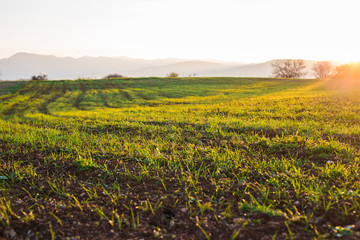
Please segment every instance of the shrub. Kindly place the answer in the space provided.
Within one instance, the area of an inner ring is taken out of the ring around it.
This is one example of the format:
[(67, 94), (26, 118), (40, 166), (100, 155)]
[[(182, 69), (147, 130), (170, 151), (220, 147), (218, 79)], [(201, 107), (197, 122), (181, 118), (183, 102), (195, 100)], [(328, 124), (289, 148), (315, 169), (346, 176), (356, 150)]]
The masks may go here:
[(168, 76), (166, 77), (175, 78), (179, 77), (179, 74), (175, 72), (172, 72), (166, 75)]
[(38, 75), (33, 75), (31, 78), (32, 81), (39, 81), (48, 80), (48, 78), (47, 74), (41, 73)]
[(124, 76), (120, 74), (114, 73), (116, 74), (110, 74), (104, 77), (104, 79), (120, 78), (121, 78), (125, 77)]

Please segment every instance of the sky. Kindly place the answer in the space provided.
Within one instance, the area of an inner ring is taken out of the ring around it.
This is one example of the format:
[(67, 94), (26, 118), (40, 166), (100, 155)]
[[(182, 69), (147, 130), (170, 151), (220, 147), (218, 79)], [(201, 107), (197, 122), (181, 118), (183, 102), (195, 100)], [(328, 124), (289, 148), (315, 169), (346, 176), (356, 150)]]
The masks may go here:
[(62, 56), (80, 57), (85, 56), (124, 56), (151, 59), (175, 57), (175, 58), (217, 60), (249, 63), (284, 58), (299, 58), (313, 60), (334, 60), (346, 62), (360, 61), (360, 34), (358, 28), (360, 17), (358, 11), (360, 4), (359, 0), (50, 0), (0, 0), (0, 58), (6, 58), (18, 52), (24, 52)]

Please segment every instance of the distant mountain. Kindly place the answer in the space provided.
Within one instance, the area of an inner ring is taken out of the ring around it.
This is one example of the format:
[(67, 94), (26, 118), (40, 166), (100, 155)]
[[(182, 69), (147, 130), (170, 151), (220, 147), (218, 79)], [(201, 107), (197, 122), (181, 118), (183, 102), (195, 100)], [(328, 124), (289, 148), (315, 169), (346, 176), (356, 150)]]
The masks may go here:
[(0, 77), (7, 80), (28, 79), (33, 75), (38, 74), (41, 72), (47, 73), (50, 79), (73, 79), (81, 77), (92, 78), (100, 78), (111, 73), (117, 73), (125, 75), (128, 72), (140, 68), (171, 64), (183, 61), (179, 59), (167, 59), (153, 60), (137, 59), (125, 57), (83, 57), (79, 58), (65, 57), (57, 57), (49, 55), (42, 55), (27, 53), (18, 53), (8, 58), (0, 60), (0, 70), (2, 74)]
[(212, 62), (202, 61), (196, 61), (186, 61), (165, 65), (137, 69), (131, 72), (130, 71), (130, 75), (139, 76), (164, 76), (171, 72), (177, 72), (181, 76), (188, 76), (192, 75), (199, 76), (211, 76), (207, 73), (214, 71), (213, 70), (226, 72), (227, 69), (230, 69), (235, 66), (229, 64)]
[[(27, 53), (18, 53), (6, 59), (0, 59), (0, 68), (1, 74), (0, 79), (8, 80), (29, 79), (32, 75), (36, 75), (42, 72), (48, 74), (49, 79), (65, 79), (88, 78), (101, 78), (109, 74), (117, 73), (129, 77), (145, 77), (154, 76), (163, 77), (172, 72), (176, 72), (183, 76), (188, 76), (192, 75), (204, 77), (209, 76), (246, 77), (270, 77), (272, 70), (271, 65), (275, 60), (262, 63), (248, 64), (193, 60), (176, 59), (176, 58), (150, 60), (125, 57), (82, 57), (78, 58), (68, 57), (60, 57)], [(309, 73), (314, 61), (306, 61)]]

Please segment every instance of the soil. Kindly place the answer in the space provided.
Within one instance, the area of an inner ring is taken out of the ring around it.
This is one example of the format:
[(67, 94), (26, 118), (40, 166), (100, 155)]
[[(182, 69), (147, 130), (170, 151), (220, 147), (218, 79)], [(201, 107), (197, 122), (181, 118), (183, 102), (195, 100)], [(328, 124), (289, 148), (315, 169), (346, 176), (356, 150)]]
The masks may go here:
[[(0, 192), (0, 197), (6, 196), (11, 199), (11, 206), (13, 211), (19, 218), (11, 216), (10, 221), (10, 226), (0, 226), (0, 240), (7, 239), (140, 239), (215, 239), (263, 239), (287, 239), (291, 237), (283, 217), (271, 217), (265, 214), (255, 213), (251, 214), (240, 211), (237, 204), (243, 200), (232, 194), (235, 190), (244, 191), (244, 186), (235, 184), (223, 193), (219, 200), (231, 203), (231, 216), (224, 216), (225, 207), (214, 206), (214, 211), (206, 211), (201, 215), (199, 209), (194, 203), (192, 212), (186, 204), (188, 200), (185, 193), (188, 189), (184, 186), (178, 186), (176, 179), (177, 172), (169, 171), (164, 174), (166, 189), (152, 178), (143, 178), (140, 182), (132, 178), (127, 178), (120, 174), (112, 176), (104, 174), (103, 170), (93, 167), (85, 170), (80, 168), (72, 161), (64, 160), (61, 164), (43, 163), (50, 153), (37, 151), (26, 146), (18, 147), (16, 153), (9, 153), (15, 148), (5, 142), (0, 142), (0, 157), (3, 163), (17, 162), (20, 167), (30, 167), (34, 169), (35, 178), (15, 176), (13, 180), (7, 183), (11, 185), (10, 192)], [(328, 225), (337, 225), (339, 220), (333, 217), (337, 212), (330, 212), (324, 218), (320, 212), (314, 212), (314, 219), (318, 218), (315, 227), (319, 233), (329, 232)], [(294, 221), (289, 223), (295, 239), (313, 239), (311, 229), (305, 232), (303, 223)], [(108, 169), (115, 169), (116, 165), (123, 163), (127, 168), (136, 171), (135, 161), (128, 161), (114, 156), (114, 158), (102, 160), (109, 162)], [(216, 190), (213, 184), (205, 179), (201, 179), (198, 184), (204, 189), (204, 193), (200, 193), (201, 196), (212, 195)], [(161, 206), (153, 212), (139, 210), (145, 201), (149, 201), (153, 207), (163, 200)], [(118, 221), (110, 218), (114, 210), (119, 213), (125, 213), (121, 231), (118, 227)], [(107, 189), (110, 194), (127, 195), (115, 202), (102, 190)], [(96, 189), (98, 197), (93, 200), (85, 189)], [(70, 193), (78, 198), (79, 206), (70, 200), (66, 193)], [(21, 220), (30, 210), (34, 216), (27, 221)], [(56, 192), (50, 183), (55, 183), (65, 188)], [(0, 175), (5, 174), (9, 171), (9, 166), (1, 166)], [(96, 208), (101, 208), (107, 217), (102, 217), (96, 212)], [(115, 190), (110, 187), (115, 182), (120, 186), (120, 190)], [(293, 202), (301, 202), (301, 199), (296, 199), (294, 194)], [(356, 219), (347, 219), (349, 224), (353, 223)], [(347, 239), (356, 239), (355, 235)]]

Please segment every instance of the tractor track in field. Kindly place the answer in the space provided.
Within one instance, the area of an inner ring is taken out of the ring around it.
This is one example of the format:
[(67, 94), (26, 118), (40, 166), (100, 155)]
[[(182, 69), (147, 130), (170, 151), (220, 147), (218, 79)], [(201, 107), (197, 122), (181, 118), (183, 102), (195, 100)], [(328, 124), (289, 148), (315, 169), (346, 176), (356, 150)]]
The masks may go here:
[[(48, 105), (49, 105), (54, 102), (56, 102), (56, 100), (62, 97), (66, 94), (67, 90), (66, 86), (62, 86), (62, 87), (61, 91), (57, 91), (55, 92), (59, 92), (53, 96), (42, 104), (39, 108), (39, 112), (43, 113), (44, 114), (51, 115), (50, 110), (49, 112)], [(47, 91), (45, 92), (50, 92), (50, 90), (52, 90), (54, 86), (52, 85), (50, 89)]]
[(74, 103), (73, 105), (76, 109), (83, 110), (84, 110), (81, 106), (81, 102), (82, 102), (86, 92), (86, 88), (82, 83), (81, 85), (80, 83), (79, 88), (81, 91), (81, 92), (77, 98), (76, 98)]

